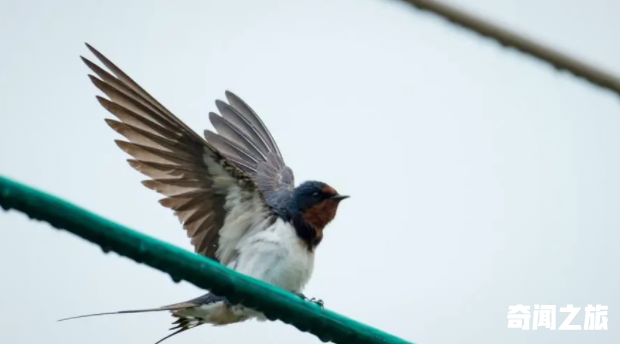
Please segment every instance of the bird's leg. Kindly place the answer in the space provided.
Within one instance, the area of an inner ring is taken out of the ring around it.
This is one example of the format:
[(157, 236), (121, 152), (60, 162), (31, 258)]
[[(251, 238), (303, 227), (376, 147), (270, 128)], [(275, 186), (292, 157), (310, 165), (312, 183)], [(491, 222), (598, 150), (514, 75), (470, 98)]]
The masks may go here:
[(305, 301), (311, 302), (315, 304), (316, 304), (322, 308), (324, 308), (324, 302), (320, 299), (312, 298), (310, 299), (307, 297), (302, 293), (298, 292), (294, 292), (297, 296), (301, 298)]

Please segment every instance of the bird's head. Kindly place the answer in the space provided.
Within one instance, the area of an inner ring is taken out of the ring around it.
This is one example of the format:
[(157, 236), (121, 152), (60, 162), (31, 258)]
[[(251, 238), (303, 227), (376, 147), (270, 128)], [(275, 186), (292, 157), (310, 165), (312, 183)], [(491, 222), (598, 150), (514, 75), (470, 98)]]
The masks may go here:
[(324, 183), (316, 181), (309, 181), (300, 185), (294, 190), (289, 209), (293, 213), (298, 214), (302, 216), (304, 221), (316, 229), (322, 229), (330, 222), (334, 219), (339, 203), (344, 199), (348, 198), (349, 196), (340, 195), (334, 188)]

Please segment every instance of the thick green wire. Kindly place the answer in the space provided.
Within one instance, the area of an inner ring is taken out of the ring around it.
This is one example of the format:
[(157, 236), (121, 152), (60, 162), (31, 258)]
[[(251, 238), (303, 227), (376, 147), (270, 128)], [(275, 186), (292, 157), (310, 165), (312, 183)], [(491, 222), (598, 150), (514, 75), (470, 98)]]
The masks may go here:
[(320, 307), (312, 303), (305, 301), (293, 294), (253, 278), (238, 273), (212, 260), (153, 238), (108, 220), (56, 197), (0, 176), (0, 206), (6, 210), (15, 209), (24, 213), (33, 219), (45, 221), (57, 228), (66, 230), (84, 239), (101, 246), (104, 252), (114, 251), (119, 254), (167, 273), (177, 282), (183, 280), (227, 298), (233, 303), (240, 303), (263, 312), (271, 320), (280, 320), (296, 327), (301, 331), (313, 333), (323, 341), (331, 341), (337, 343), (366, 343), (403, 344), (409, 342)]

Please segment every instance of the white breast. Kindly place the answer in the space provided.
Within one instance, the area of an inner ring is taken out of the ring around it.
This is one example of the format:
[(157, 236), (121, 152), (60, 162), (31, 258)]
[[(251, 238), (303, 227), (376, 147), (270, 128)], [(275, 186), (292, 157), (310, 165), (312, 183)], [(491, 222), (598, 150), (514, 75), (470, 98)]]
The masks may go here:
[(266, 230), (253, 234), (242, 240), (237, 247), (239, 255), (229, 266), (241, 273), (254, 277), (292, 292), (301, 292), (311, 276), (314, 263), (314, 253), (309, 251), (306, 244), (298, 237), (293, 226), (279, 218)]

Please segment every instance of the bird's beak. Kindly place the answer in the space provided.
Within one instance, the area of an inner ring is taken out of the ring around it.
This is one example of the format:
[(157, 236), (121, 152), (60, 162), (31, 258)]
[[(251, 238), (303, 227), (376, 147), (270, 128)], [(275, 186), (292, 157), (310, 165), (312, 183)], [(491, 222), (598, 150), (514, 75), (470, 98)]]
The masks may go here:
[(339, 202), (345, 199), (351, 197), (347, 195), (343, 195), (337, 194), (329, 198), (332, 200)]

